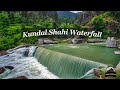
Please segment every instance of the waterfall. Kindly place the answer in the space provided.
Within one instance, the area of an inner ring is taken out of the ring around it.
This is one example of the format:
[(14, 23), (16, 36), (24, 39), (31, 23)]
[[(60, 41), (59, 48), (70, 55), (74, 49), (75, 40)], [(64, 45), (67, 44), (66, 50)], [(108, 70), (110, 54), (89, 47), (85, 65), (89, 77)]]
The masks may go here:
[(81, 77), (90, 70), (94, 68), (96, 68), (100, 66), (105, 67), (106, 67), (106, 65), (101, 63), (96, 62), (81, 58), (66, 54), (58, 52), (43, 48), (44, 47), (38, 47), (34, 55), (35, 59), (36, 57), (38, 61), (45, 66), (54, 74), (61, 78), (72, 79), (76, 78), (76, 79)]
[[(6, 71), (4, 73), (0, 74), (0, 79), (4, 79), (13, 78), (20, 76), (25, 76), (30, 79), (58, 79), (60, 78), (56, 76), (50, 72), (48, 71), (50, 70), (46, 69), (48, 68), (39, 63), (37, 59), (33, 57), (34, 53), (36, 49), (36, 46), (32, 46), (28, 47), (19, 47), (19, 48), (17, 47), (6, 51), (9, 53), (8, 55), (0, 56), (0, 65), (1, 67), (6, 66), (12, 66), (15, 68), (12, 70), (6, 69)], [(30, 51), (26, 53), (28, 54), (25, 54), (28, 56), (24, 56), (24, 53), (27, 51), (29, 50)]]

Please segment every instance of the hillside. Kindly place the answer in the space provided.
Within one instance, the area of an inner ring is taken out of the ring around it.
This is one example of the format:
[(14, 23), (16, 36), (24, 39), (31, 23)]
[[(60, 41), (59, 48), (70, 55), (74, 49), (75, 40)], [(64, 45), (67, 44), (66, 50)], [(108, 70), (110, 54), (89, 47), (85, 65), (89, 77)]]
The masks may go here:
[(57, 11), (58, 16), (63, 16), (71, 18), (73, 18), (79, 15), (79, 13), (75, 13), (68, 11)]
[(89, 29), (97, 31), (102, 31), (104, 35), (103, 34), (103, 38), (107, 38), (109, 36), (113, 36), (117, 38), (120, 38), (120, 17), (119, 19), (120, 12), (118, 11), (83, 11), (79, 16), (75, 22), (76, 23), (78, 24), (78, 22), (81, 27), (85, 26), (83, 27), (89, 27), (86, 29)]
[[(29, 32), (33, 31), (37, 31), (41, 29), (50, 28), (75, 28), (79, 30), (83, 30), (87, 31), (91, 30), (104, 32), (103, 33), (102, 38), (105, 39), (110, 36), (114, 36), (116, 38), (120, 38), (120, 20), (119, 15), (120, 17), (120, 12), (118, 11), (86, 11), (80, 12), (80, 14), (73, 13), (69, 11), (1, 11), (0, 14), (0, 50), (8, 49), (16, 46), (22, 44), (36, 44), (38, 40), (39, 37), (34, 37), (22, 38), (22, 34), (20, 34), (24, 31), (29, 31)], [(49, 36), (49, 38), (54, 38), (54, 36)], [(63, 36), (64, 38), (68, 38), (67, 36)], [(70, 35), (69, 37), (71, 37)]]
[(74, 23), (74, 22), (76, 19), (80, 14), (81, 13), (75, 13), (68, 11), (57, 11), (58, 17), (59, 22), (68, 22), (66, 23), (70, 22), (68, 23)]
[(35, 44), (37, 42), (37, 38), (39, 37), (26, 38), (22, 38), (22, 34), (20, 34), (24, 31), (33, 31), (38, 30), (42, 28), (52, 28), (56, 27), (56, 25), (55, 21), (57, 21), (57, 12), (55, 11), (1, 11), (0, 14), (0, 50), (12, 48), (20, 44), (24, 43), (28, 43)]

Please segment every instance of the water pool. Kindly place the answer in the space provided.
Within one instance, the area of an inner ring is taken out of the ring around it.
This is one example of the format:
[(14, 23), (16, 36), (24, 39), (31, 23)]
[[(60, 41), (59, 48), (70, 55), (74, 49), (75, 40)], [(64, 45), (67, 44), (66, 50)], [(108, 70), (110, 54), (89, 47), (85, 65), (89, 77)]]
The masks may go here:
[(108, 48), (104, 46), (106, 45), (102, 44), (99, 44), (101, 45), (97, 44), (96, 45), (94, 44), (56, 44), (52, 45), (45, 45), (41, 47), (43, 47), (47, 49), (48, 49), (59, 52), (67, 54), (78, 57), (85, 59), (91, 60), (97, 62), (104, 63), (102, 64), (112, 65), (114, 67), (117, 65), (120, 60), (120, 55), (116, 55), (115, 56), (114, 51), (118, 51), (117, 50), (116, 48)]

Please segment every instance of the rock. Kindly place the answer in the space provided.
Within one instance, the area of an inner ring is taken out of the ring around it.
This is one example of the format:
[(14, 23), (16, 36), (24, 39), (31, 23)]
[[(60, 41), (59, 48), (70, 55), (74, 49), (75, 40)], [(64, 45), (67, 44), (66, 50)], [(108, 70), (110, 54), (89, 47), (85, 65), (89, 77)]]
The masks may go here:
[(29, 79), (25, 76), (19, 76), (15, 78), (8, 78), (11, 79)]
[(120, 55), (120, 51), (114, 51), (115, 54)]
[(120, 44), (118, 47), (119, 51), (120, 49)]
[(84, 11), (82, 12), (81, 12), (80, 17), (77, 21), (76, 19), (76, 22), (82, 24), (89, 22), (94, 16), (99, 15), (103, 12), (100, 11)]
[(74, 38), (71, 40), (72, 44), (77, 44), (77, 42), (78, 42), (76, 38)]
[(29, 49), (25, 49), (27, 50), (23, 52), (23, 56), (28, 57), (29, 51)]
[(12, 66), (3, 66), (5, 67), (0, 67), (0, 74), (5, 73), (3, 72), (7, 69), (10, 69), (11, 70), (15, 68)]
[(117, 44), (115, 39), (113, 38), (115, 37), (108, 37), (106, 41), (106, 47), (117, 47)]
[(4, 73), (5, 69), (4, 67), (0, 67), (0, 74)]
[(6, 51), (0, 51), (0, 56), (8, 54)]
[(47, 38), (45, 38), (43, 42), (43, 44), (57, 44), (57, 42), (49, 39)]
[(117, 47), (120, 51), (120, 40), (116, 40)]
[(46, 44), (57, 44), (58, 42), (51, 40), (47, 38), (40, 38), (39, 40), (38, 38), (38, 43), (39, 45)]
[(3, 66), (7, 69), (10, 69), (11, 70), (15, 68), (12, 66)]
[(119, 62), (116, 67), (116, 69), (120, 69), (120, 62)]
[(41, 45), (42, 45), (44, 41), (42, 40), (44, 39), (38, 39), (38, 44)]
[(70, 41), (73, 45), (74, 44), (84, 43), (86, 41), (84, 39), (80, 39), (74, 38)]
[(26, 43), (25, 47), (29, 47), (31, 45), (27, 45)]
[(94, 74), (98, 77), (100, 78), (100, 72), (102, 72), (98, 69), (94, 69)]

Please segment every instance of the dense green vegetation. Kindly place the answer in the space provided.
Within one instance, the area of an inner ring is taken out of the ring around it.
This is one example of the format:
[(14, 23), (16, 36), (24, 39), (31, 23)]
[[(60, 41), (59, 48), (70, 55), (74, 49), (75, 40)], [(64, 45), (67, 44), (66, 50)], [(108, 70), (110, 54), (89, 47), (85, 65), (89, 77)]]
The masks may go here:
[(57, 11), (58, 17), (59, 24), (60, 23), (72, 23), (73, 24), (80, 14), (78, 13), (73, 13), (69, 11)]
[(118, 15), (119, 17), (120, 13), (119, 11), (113, 11), (115, 12), (111, 11), (106, 11), (108, 12), (101, 12), (101, 14), (99, 15), (95, 15), (89, 22), (84, 25), (87, 26), (88, 26), (92, 28), (93, 30), (98, 31), (102, 31), (103, 33), (102, 38), (106, 38), (110, 36), (113, 36), (117, 38), (120, 38), (120, 21)]
[[(38, 16), (36, 12), (28, 12), (28, 13), (24, 11), (16, 11), (12, 12), (2, 11), (0, 13), (0, 50), (4, 49), (8, 49), (16, 46), (17, 45), (24, 43), (31, 44), (35, 44), (37, 41), (39, 37), (34, 37), (22, 38), (22, 32), (25, 31), (33, 31), (41, 29), (50, 28), (74, 28), (74, 25), (69, 23), (60, 23), (60, 25), (57, 21), (57, 17), (54, 13), (53, 15), (53, 17), (51, 13), (50, 13), (47, 15), (48, 12), (39, 12)], [(33, 15), (36, 14), (36, 16)]]
[(23, 12), (18, 11), (14, 12), (10, 12), (2, 11), (0, 13), (0, 50), (7, 49), (14, 47), (17, 45), (24, 43), (35, 44), (37, 40), (38, 37), (32, 37), (26, 38), (22, 38), (22, 32), (25, 31), (31, 31), (38, 30), (42, 28), (52, 28), (57, 27), (56, 22), (55, 24), (54, 20), (48, 20), (48, 18), (43, 18), (42, 20), (40, 16), (40, 18), (37, 16), (38, 17), (36, 21), (36, 18), (34, 17), (28, 18), (27, 14), (25, 14), (27, 13), (23, 11)]
[(99, 15), (94, 16), (93, 18), (88, 21), (90, 22), (85, 23), (83, 27), (80, 23), (75, 23), (76, 18), (77, 20), (77, 16), (75, 17), (74, 15), (74, 18), (61, 16), (58, 17), (57, 13), (54, 11), (18, 11), (0, 11), (0, 50), (7, 49), (14, 47), (18, 45), (26, 43), (29, 44), (35, 44), (40, 37), (34, 37), (22, 38), (22, 32), (25, 31), (33, 31), (46, 28), (75, 28), (79, 30), (85, 30), (87, 31), (92, 29), (93, 30), (98, 31), (102, 31), (103, 33), (102, 38), (106, 38), (109, 36), (115, 36), (116, 38), (120, 37), (120, 17), (119, 19), (120, 12), (118, 11), (113, 11), (103, 12)]

